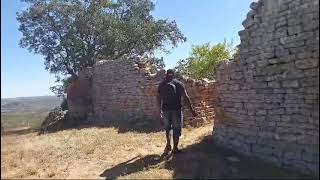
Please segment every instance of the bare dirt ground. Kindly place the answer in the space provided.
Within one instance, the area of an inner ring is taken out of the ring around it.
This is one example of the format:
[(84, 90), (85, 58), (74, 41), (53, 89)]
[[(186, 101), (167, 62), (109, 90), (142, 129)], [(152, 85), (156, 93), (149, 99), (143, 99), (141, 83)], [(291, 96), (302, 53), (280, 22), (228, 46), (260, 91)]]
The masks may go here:
[(282, 178), (299, 179), (308, 177), (292, 172), (274, 167), (274, 166), (257, 161), (250, 160), (235, 153), (229, 150), (222, 149), (214, 144), (210, 137), (212, 130), (212, 125), (194, 129), (184, 129), (180, 145), (182, 152), (167, 159), (160, 158), (165, 144), (165, 137), (164, 132), (146, 133), (129, 132), (119, 133), (117, 129), (113, 128), (86, 128), (78, 130), (67, 130), (45, 135), (37, 136), (35, 132), (21, 135), (5, 135), (1, 137), (1, 178), (75, 178), (96, 179), (117, 178), (121, 179), (158, 178), (164, 179), (183, 178)]

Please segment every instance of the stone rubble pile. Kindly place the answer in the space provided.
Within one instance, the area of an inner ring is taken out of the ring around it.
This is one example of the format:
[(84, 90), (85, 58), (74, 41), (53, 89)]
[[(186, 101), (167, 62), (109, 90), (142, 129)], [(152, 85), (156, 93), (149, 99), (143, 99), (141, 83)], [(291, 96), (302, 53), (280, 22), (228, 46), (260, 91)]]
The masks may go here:
[(72, 124), (68, 114), (68, 110), (63, 111), (60, 107), (57, 107), (50, 112), (42, 123), (39, 131), (38, 134), (39, 135), (47, 133), (54, 132), (61, 130), (63, 130), (70, 127)]

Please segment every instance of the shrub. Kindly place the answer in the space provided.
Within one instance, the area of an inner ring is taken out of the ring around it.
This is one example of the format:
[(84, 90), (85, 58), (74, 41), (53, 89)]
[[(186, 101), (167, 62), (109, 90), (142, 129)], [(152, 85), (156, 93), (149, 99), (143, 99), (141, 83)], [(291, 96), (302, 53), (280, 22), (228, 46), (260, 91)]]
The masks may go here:
[(237, 49), (233, 47), (232, 42), (228, 43), (226, 40), (222, 43), (219, 43), (212, 46), (208, 43), (201, 45), (193, 47), (190, 57), (180, 60), (176, 69), (180, 74), (188, 76), (192, 78), (197, 79), (207, 78), (211, 80), (215, 78), (218, 65), (223, 61), (227, 61), (232, 58), (235, 53)]

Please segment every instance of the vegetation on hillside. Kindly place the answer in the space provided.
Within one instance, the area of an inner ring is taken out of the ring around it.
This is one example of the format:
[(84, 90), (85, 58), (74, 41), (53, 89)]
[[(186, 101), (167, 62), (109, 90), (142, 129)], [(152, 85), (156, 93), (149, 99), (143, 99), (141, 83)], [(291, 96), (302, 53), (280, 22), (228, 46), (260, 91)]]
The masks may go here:
[(54, 96), (41, 96), (37, 97), (31, 97), (11, 98), (7, 98), (1, 99), (1, 123), (5, 130), (15, 128), (26, 127), (30, 127), (33, 129), (39, 129), (42, 123), (45, 119), (48, 114), (53, 108), (60, 106), (64, 110), (68, 110), (66, 99), (62, 99)]
[(37, 96), (33, 97), (28, 97), (8, 98), (1, 98), (1, 112), (4, 113), (12, 113), (10, 112), (17, 113), (26, 113), (43, 112), (47, 112), (59, 105), (62, 101), (62, 99), (55, 96)]
[(41, 124), (47, 115), (46, 111), (41, 113), (1, 113), (1, 124), (3, 125), (4, 129), (18, 128), (21, 127), (30, 127), (33, 129), (39, 129)]
[(212, 46), (208, 43), (201, 45), (192, 47), (191, 53), (189, 57), (185, 59), (180, 60), (177, 65), (176, 69), (180, 74), (189, 76), (190, 77), (196, 79), (206, 78), (211, 80), (215, 78), (217, 68), (220, 62), (225, 61), (232, 59), (237, 50), (234, 46), (232, 42), (227, 42), (225, 39), (224, 42), (216, 44)]

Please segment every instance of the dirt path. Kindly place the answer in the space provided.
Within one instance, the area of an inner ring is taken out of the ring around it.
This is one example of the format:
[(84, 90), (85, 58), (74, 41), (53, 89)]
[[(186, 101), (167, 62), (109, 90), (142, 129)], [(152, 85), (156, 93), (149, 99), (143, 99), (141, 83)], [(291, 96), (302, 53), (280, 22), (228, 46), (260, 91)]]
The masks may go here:
[(184, 129), (183, 136), (181, 140), (180, 147), (183, 151), (178, 154), (173, 156), (166, 160), (160, 158), (165, 142), (164, 132), (150, 133), (136, 133), (132, 132), (120, 133), (114, 128), (89, 128), (78, 130), (70, 130), (39, 136), (34, 133), (22, 135), (7, 135), (2, 137), (1, 144), (1, 178), (89, 178), (93, 179), (118, 178), (122, 178), (126, 179), (131, 178), (160, 178), (164, 179), (173, 178), (270, 178), (274, 177), (285, 178), (294, 178), (301, 179), (301, 175), (276, 168), (268, 164), (249, 160), (233, 152), (217, 147), (209, 138), (212, 131), (212, 125), (190, 130)]

